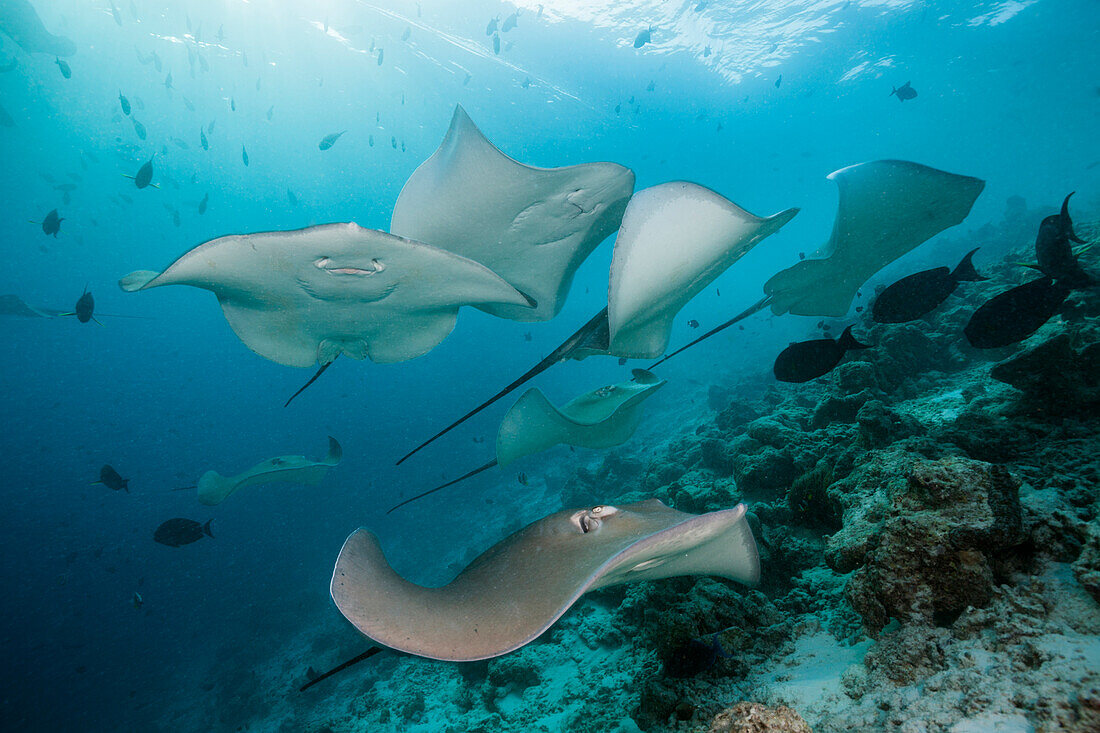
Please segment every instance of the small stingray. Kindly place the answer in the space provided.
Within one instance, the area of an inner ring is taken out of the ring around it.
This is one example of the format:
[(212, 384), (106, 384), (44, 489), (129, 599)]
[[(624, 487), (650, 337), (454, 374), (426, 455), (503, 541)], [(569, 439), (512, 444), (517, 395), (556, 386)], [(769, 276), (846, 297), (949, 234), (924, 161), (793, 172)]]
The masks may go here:
[(303, 367), (330, 362), (342, 353), (354, 359), (368, 358), (379, 363), (401, 362), (425, 354), (441, 342), (453, 329), (459, 306), (486, 303), (529, 304), (528, 299), (484, 266), (450, 252), (382, 232), (347, 223), (322, 225), (295, 231), (223, 236), (205, 243), (184, 254), (163, 272), (137, 271), (119, 280), (121, 289), (130, 292), (171, 284), (185, 284), (215, 292), (228, 322), (240, 339), (256, 353), (280, 364)]
[(318, 146), (321, 151), (325, 151), (333, 147), (336, 142), (346, 131), (340, 131), (342, 132), (333, 133), (326, 135), (320, 142)]
[(329, 470), (338, 464), (342, 457), (342, 449), (338, 442), (330, 436), (328, 454), (322, 459), (315, 461), (299, 455), (288, 455), (269, 459), (257, 464), (243, 473), (230, 477), (225, 477), (212, 470), (203, 474), (197, 485), (199, 503), (207, 505), (217, 505), (237, 490), (249, 486), (262, 485), (274, 483), (290, 483), (312, 485), (319, 483), (327, 474)]
[(986, 280), (974, 269), (971, 259), (978, 248), (974, 248), (964, 257), (953, 272), (946, 267), (933, 268), (905, 277), (886, 288), (873, 302), (871, 312), (872, 320), (879, 323), (903, 323), (917, 319), (941, 305), (955, 290), (959, 282)]
[(763, 287), (772, 298), (770, 305), (776, 315), (785, 314), (841, 317), (846, 314), (858, 288), (875, 272), (933, 236), (965, 219), (985, 182), (972, 177), (957, 175), (907, 161), (885, 160), (854, 165), (831, 173), (828, 178), (836, 182), (839, 190), (839, 206), (830, 240), (816, 254), (818, 258), (801, 261), (771, 277)]
[(1069, 287), (1047, 277), (1042, 277), (999, 294), (981, 305), (972, 315), (964, 330), (967, 340), (973, 347), (982, 349), (1002, 347), (1019, 342), (1031, 335), (1055, 315), (1071, 291)]
[(70, 56), (76, 53), (77, 48), (73, 41), (63, 36), (54, 35), (48, 32), (34, 8), (28, 0), (5, 0), (0, 17), (0, 31), (7, 35), (27, 53), (42, 53), (56, 56)]
[(1038, 267), (1044, 274), (1071, 288), (1084, 288), (1092, 283), (1092, 278), (1081, 268), (1070, 242), (1084, 243), (1074, 232), (1072, 222), (1068, 210), (1068, 202), (1073, 193), (1065, 197), (1059, 214), (1046, 217), (1041, 223), (1035, 245)]
[(27, 304), (18, 295), (12, 294), (0, 295), (0, 316), (12, 316), (32, 318), (49, 317), (60, 315), (59, 311), (33, 307)]
[(837, 366), (849, 350), (869, 348), (852, 337), (850, 325), (837, 340), (829, 338), (810, 340), (792, 344), (781, 352), (774, 363), (773, 371), (776, 378), (780, 381), (792, 383), (803, 383), (824, 375)]
[(380, 644), (411, 654), (448, 661), (474, 661), (506, 654), (534, 641), (556, 622), (585, 592), (621, 583), (696, 574), (721, 576), (752, 585), (760, 579), (759, 555), (742, 503), (732, 509), (696, 515), (679, 512), (654, 499), (617, 507), (603, 506), (557, 512), (527, 526), (480, 555), (448, 585), (430, 589), (406, 581), (390, 567), (374, 534), (361, 528), (348, 537), (338, 557), (331, 582), (331, 594), (340, 612), (362, 633)]
[[(559, 408), (555, 407), (539, 389), (527, 390), (502, 419), (496, 442), (496, 459), (456, 479), (405, 500), (391, 508), (387, 513), (496, 466), (503, 467), (521, 458), (547, 449), (559, 444), (596, 449), (612, 447), (626, 442), (635, 432), (642, 418), (641, 403), (666, 383), (647, 371), (635, 368), (632, 381), (602, 387), (580, 395)], [(520, 473), (520, 483), (525, 485), (526, 475)]]
[(682, 181), (658, 185), (635, 194), (626, 209), (615, 245), (611, 267), (608, 302), (609, 352), (612, 356), (632, 358), (652, 358), (660, 356), (667, 347), (674, 320), (682, 307), (761, 241), (778, 230), (798, 213), (798, 209), (790, 209), (766, 218), (757, 217), (713, 191), (697, 184)]
[(560, 311), (577, 269), (598, 244), (618, 228), (635, 183), (632, 171), (613, 163), (590, 163), (560, 168), (536, 168), (514, 161), (489, 142), (459, 105), (440, 148), (409, 177), (395, 204), (390, 229), (393, 234), (428, 243), (483, 264), (537, 302), (537, 309), (490, 304), (481, 308), (496, 316), (524, 321), (548, 320)]

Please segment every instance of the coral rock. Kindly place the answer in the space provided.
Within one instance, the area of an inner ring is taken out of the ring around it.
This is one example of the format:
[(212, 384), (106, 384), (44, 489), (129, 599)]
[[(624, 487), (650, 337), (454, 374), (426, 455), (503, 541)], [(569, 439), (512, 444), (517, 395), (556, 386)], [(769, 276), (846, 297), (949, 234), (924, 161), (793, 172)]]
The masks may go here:
[(710, 724), (709, 733), (812, 733), (811, 728), (796, 711), (786, 706), (768, 707), (759, 703), (747, 702), (740, 702), (735, 705), (717, 714)]

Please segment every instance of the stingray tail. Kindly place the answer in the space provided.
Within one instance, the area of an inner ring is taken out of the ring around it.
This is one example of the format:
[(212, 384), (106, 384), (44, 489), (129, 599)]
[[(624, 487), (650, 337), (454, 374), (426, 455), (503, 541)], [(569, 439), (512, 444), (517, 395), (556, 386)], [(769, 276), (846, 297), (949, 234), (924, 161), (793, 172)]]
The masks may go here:
[(288, 406), (293, 400), (310, 386), (332, 365), (333, 361), (328, 361), (321, 366), (313, 376), (284, 403), (284, 408)]
[(211, 538), (215, 537), (211, 529), (211, 524), (214, 519), (210, 519), (204, 524), (202, 528), (204, 533)]
[(987, 279), (979, 274), (974, 267), (972, 262), (972, 258), (979, 248), (975, 248), (966, 254), (952, 273), (952, 275), (956, 281), (981, 281)]
[(196, 485), (190, 485), (192, 486), (177, 487), (170, 490), (172, 491), (179, 491), (196, 489), (197, 487)]
[(670, 353), (648, 367), (650, 371), (682, 352), (718, 333), (761, 310), (771, 302), (773, 296), (767, 296), (762, 299), (731, 319), (710, 330), (694, 340)]
[(839, 340), (839, 344), (843, 347), (845, 351), (870, 348), (870, 344), (864, 344), (857, 341), (851, 333), (853, 326), (848, 326), (842, 334)]
[(587, 339), (600, 330), (601, 326), (607, 327), (607, 309), (606, 307), (597, 314), (567, 339), (556, 349), (517, 379), (494, 395), (414, 448), (397, 461), (395, 465), (400, 465), (410, 457), (480, 412), (553, 365), (570, 357), (576, 349), (584, 345)]
[(373, 646), (357, 656), (342, 663), (330, 670), (314, 678), (299, 688), (299, 692), (302, 692), (325, 679), (326, 679), (382, 651), (382, 647)]
[(387, 511), (386, 514), (390, 514), (397, 509), (412, 502), (472, 477), (496, 466), (498, 461), (495, 459), (486, 464), (469, 472), (464, 475), (398, 503)]
[(334, 466), (338, 464), (342, 458), (343, 454), (342, 448), (335, 438), (328, 436), (329, 440), (329, 450), (323, 462)]

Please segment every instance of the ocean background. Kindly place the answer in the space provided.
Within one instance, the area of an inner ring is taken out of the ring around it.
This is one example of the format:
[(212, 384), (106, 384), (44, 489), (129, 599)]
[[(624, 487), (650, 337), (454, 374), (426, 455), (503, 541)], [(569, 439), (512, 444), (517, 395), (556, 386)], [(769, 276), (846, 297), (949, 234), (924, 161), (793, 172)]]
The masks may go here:
[[(700, 182), (760, 216), (800, 206), (798, 217), (682, 309), (673, 333), (673, 347), (722, 322), (760, 298), (763, 280), (826, 242), (837, 206), (832, 170), (882, 157), (909, 160), (988, 181), (968, 220), (881, 272), (875, 282), (959, 260), (961, 234), (1002, 220), (1009, 196), (1052, 214), (1070, 190), (1076, 219), (1086, 220), (1100, 208), (1100, 9), (1095, 0), (700, 2), (580, 0), (541, 3), (236, 0), (164, 2), (117, 0), (118, 24), (109, 0), (34, 1), (45, 27), (76, 42), (68, 80), (50, 55), (30, 54), (1, 34), (0, 63), (18, 61), (0, 80), (0, 101), (15, 123), (0, 129), (0, 220), (5, 221), (0, 289), (33, 305), (68, 310), (87, 285), (101, 313), (143, 317), (82, 324), (73, 319), (0, 318), (3, 594), (1, 727), (10, 730), (194, 730), (219, 705), (250, 709), (226, 729), (264, 730), (263, 706), (225, 681), (258, 673), (311, 632), (323, 637), (271, 694), (307, 708), (324, 702), (292, 699), (306, 667), (327, 668), (367, 646), (327, 597), (333, 562), (347, 533), (362, 525), (378, 533), (396, 570), (421, 583), (444, 582), (469, 558), (516, 528), (560, 508), (558, 492), (574, 469), (599, 462), (599, 454), (560, 448), (463, 483), (387, 517), (393, 503), (486, 462), (506, 399), (397, 468), (396, 458), (531, 366), (604, 305), (613, 237), (582, 265), (563, 311), (549, 323), (517, 324), (464, 307), (453, 334), (427, 356), (393, 366), (340, 360), (288, 409), (282, 403), (312, 372), (278, 365), (251, 353), (229, 329), (212, 294), (188, 287), (126, 295), (115, 283), (133, 269), (160, 269), (197, 244), (219, 236), (349, 221), (384, 230), (404, 180), (439, 146), (456, 103), (464, 107), (489, 140), (521, 163), (551, 167), (606, 160), (632, 168), (638, 190), (673, 179)], [(764, 313), (669, 362), (633, 448), (662, 444), (704, 413), (708, 385), (751, 380), (766, 390), (773, 356), (790, 341), (808, 337), (818, 319)], [(247, 489), (217, 507), (202, 507), (183, 487), (211, 468), (230, 475), (276, 454), (324, 455), (327, 434), (342, 442), (345, 459), (320, 486)], [(534, 382), (556, 402), (629, 375), (614, 359), (594, 358), (557, 366)], [(214, 538), (176, 549), (153, 543), (153, 530), (170, 517), (213, 520)], [(518, 23), (495, 54), (485, 24), (518, 11)], [(157, 189), (136, 190), (127, 177), (155, 152)], [(104, 463), (130, 479), (129, 494), (93, 485)], [(65, 219), (55, 240), (33, 224), (55, 207)], [(988, 244), (974, 258), (980, 270), (1019, 241)], [(120, 90), (149, 134), (141, 141), (118, 105)], [(889, 92), (909, 80), (919, 97), (902, 103)], [(322, 136), (347, 131), (329, 151), (317, 150)], [(635, 36), (652, 25), (652, 41), (636, 50)], [(156, 51), (163, 71), (138, 61)], [(59, 184), (77, 184), (66, 205)], [(206, 152), (198, 133), (213, 122)], [(16, 4), (0, 1), (0, 20)]]

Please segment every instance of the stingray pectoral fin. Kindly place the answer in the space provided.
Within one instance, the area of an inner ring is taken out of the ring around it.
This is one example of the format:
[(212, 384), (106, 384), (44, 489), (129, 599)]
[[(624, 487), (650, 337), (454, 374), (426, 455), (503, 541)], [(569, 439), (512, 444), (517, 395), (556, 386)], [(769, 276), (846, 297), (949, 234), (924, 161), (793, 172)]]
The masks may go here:
[(499, 656), (523, 646), (539, 636), (570, 607), (583, 592), (584, 577), (574, 578), (572, 569), (548, 578), (545, 566), (538, 574), (495, 577), (496, 585), (463, 582), (459, 579), (444, 587), (430, 588), (410, 583), (395, 572), (386, 560), (376, 537), (369, 531), (361, 528), (349, 536), (340, 552), (331, 581), (331, 595), (341, 613), (364, 635), (385, 646), (416, 655), (448, 661), (473, 661)]
[(281, 317), (272, 316), (272, 312), (262, 307), (253, 307), (252, 303), (220, 299), (223, 312), (227, 322), (238, 337), (248, 348), (261, 356), (284, 365), (298, 367), (311, 367), (317, 362), (320, 344), (305, 328), (292, 312), (281, 313)]
[(197, 493), (199, 502), (210, 506), (219, 504), (239, 487), (235, 481), (221, 475), (212, 469), (201, 476), (197, 484)]
[(341, 461), (343, 454), (342, 448), (335, 438), (328, 436), (329, 444), (328, 454), (320, 462), (328, 465), (335, 466)]
[(130, 273), (122, 278), (118, 281), (119, 287), (126, 292), (135, 292), (149, 287), (151, 282), (162, 273), (148, 270), (139, 270)]
[(525, 392), (503, 418), (497, 435), (496, 452), (498, 464), (503, 467), (525, 456), (543, 451), (568, 439), (572, 426), (536, 387)]

